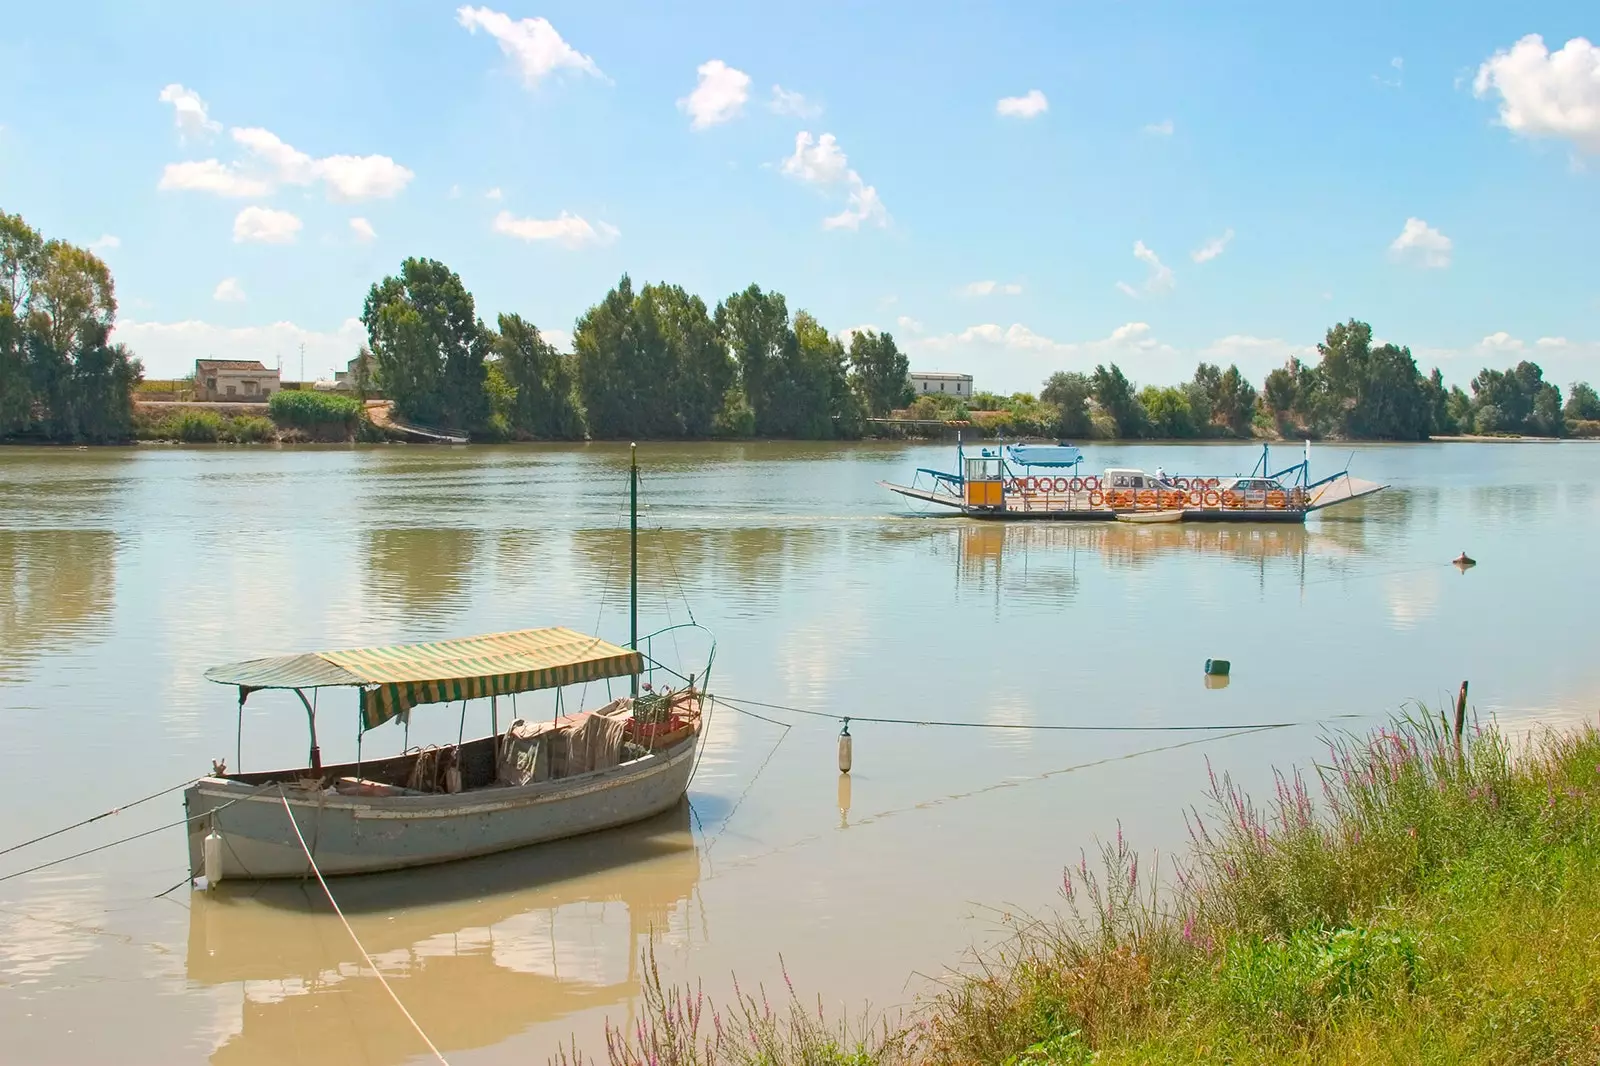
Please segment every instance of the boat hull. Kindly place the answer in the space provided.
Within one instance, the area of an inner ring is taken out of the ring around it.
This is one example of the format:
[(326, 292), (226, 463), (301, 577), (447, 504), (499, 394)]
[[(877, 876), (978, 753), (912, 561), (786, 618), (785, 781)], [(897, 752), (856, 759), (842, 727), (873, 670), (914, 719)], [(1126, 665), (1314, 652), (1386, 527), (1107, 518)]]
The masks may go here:
[(490, 787), (452, 794), (357, 796), (300, 789), (291, 785), (261, 785), (223, 778), (203, 778), (185, 792), (191, 877), (203, 875), (203, 839), (214, 825), (222, 839), (222, 880), (309, 877), (313, 871), (284, 807), (285, 797), (318, 869), (327, 876), (378, 872), (448, 862), (586, 834), (639, 821), (669, 809), (684, 797), (695, 761), (696, 738), (692, 736), (674, 747), (609, 769), (517, 787)]
[[(911, 499), (948, 508), (952, 511), (972, 518), (999, 521), (1114, 521), (1127, 516), (1161, 516), (1168, 513), (1157, 510), (1115, 509), (1089, 504), (1087, 492), (1040, 501), (1020, 501), (1007, 496), (1005, 507), (976, 507), (967, 505), (961, 497), (947, 491), (931, 490), (879, 481), (881, 487)], [(1180, 519), (1185, 522), (1272, 523), (1303, 524), (1308, 513), (1318, 507), (1254, 508), (1227, 507), (1184, 507)], [(1154, 521), (1173, 521), (1177, 519), (1154, 517)]]

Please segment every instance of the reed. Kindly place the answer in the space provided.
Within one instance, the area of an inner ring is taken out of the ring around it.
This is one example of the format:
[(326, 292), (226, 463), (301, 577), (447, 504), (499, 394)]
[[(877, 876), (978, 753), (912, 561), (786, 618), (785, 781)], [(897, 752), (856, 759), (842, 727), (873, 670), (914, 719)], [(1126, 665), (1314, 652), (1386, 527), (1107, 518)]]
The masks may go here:
[(1449, 723), (1421, 707), (1370, 735), (1332, 739), (1324, 765), (1276, 776), (1273, 795), (1258, 803), (1225, 774), (1211, 774), (1204, 808), (1187, 813), (1192, 847), (1169, 879), (1150, 867), (1121, 835), (1063, 872), (1063, 904), (1054, 915), (1017, 919), (1006, 942), (925, 1002), (910, 1026), (897, 1030), (870, 1019), (842, 1028), (804, 1012), (791, 992), (787, 1014), (762, 1010), (754, 1028), (718, 1024), (690, 1058), (663, 1056), (663, 1037), (683, 1033), (684, 992), (662, 989), (652, 966), (644, 1019), (633, 1033), (614, 1033), (607, 1055), (614, 1066), (645, 1063), (1109, 1063), (1600, 1062), (1600, 734), (1594, 727), (1538, 733), (1515, 749), (1497, 729), (1470, 727), (1459, 747)]

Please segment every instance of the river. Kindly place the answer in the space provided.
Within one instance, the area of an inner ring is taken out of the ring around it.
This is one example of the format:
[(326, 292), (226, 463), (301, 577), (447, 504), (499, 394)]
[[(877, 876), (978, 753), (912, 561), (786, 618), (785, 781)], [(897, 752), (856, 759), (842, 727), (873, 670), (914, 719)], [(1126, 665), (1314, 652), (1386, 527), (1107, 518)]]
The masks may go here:
[[(453, 1063), (543, 1062), (571, 1034), (591, 1052), (638, 1007), (639, 953), (652, 938), (662, 974), (722, 992), (733, 974), (845, 1009), (903, 1007), (1016, 913), (1055, 905), (1062, 866), (1120, 828), (1144, 851), (1182, 851), (1184, 808), (1203, 803), (1208, 764), (1264, 789), (1272, 767), (1315, 761), (1331, 731), (1368, 728), (1412, 698), (1438, 706), (1468, 677), (1476, 713), (1519, 727), (1590, 717), (1600, 705), (1600, 662), (1590, 640), (1600, 522), (1600, 447), (1566, 443), (1319, 447), (1312, 461), (1393, 487), (1298, 527), (991, 524), (919, 515), (875, 484), (954, 462), (948, 445), (691, 444), (642, 447), (641, 629), (695, 619), (717, 635), (713, 689), (734, 698), (838, 714), (979, 723), (1168, 726), (1304, 723), (1274, 730), (1081, 732), (854, 724), (855, 773), (836, 772), (837, 722), (764, 709), (781, 726), (717, 707), (687, 808), (633, 829), (433, 870), (334, 883), (354, 927), (398, 994)], [(559, 624), (626, 640), (626, 447), (592, 447), (0, 449), (0, 848), (188, 779), (236, 751), (234, 693), (201, 679), (206, 666), (251, 656)], [(183, 831), (173, 828), (0, 885), (0, 1061), (260, 1064), (421, 1062), (427, 1055), (313, 885), (229, 886), (210, 897), (175, 884), (187, 873)], [(175, 793), (0, 859), (0, 876), (182, 818)], [(244, 769), (302, 763), (305, 715), (268, 692), (251, 699), (242, 723)], [(1091, 465), (1247, 472), (1259, 452), (1245, 446), (1093, 446)], [(331, 692), (318, 717), (325, 761), (355, 757), (355, 711)], [(460, 708), (418, 710), (410, 742), (454, 741)], [(392, 722), (364, 738), (367, 755), (398, 752), (404, 736)], [(702, 661), (707, 647), (687, 630), (656, 658)], [(1233, 661), (1227, 688), (1202, 683), (1207, 657)], [(1463, 573), (1448, 564), (1463, 549), (1481, 564)]]

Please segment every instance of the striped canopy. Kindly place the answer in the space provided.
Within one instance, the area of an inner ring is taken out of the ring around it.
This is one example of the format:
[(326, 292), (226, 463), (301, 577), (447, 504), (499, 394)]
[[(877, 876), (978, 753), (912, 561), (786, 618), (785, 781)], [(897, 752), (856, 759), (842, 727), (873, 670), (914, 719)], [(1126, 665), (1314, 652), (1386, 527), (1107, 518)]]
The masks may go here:
[(208, 680), (240, 687), (242, 699), (256, 689), (297, 689), (360, 685), (363, 728), (372, 728), (417, 705), (532, 691), (642, 672), (641, 654), (565, 628), (554, 627), (501, 633), (445, 641), (323, 652), (250, 660), (213, 668), (204, 674)]

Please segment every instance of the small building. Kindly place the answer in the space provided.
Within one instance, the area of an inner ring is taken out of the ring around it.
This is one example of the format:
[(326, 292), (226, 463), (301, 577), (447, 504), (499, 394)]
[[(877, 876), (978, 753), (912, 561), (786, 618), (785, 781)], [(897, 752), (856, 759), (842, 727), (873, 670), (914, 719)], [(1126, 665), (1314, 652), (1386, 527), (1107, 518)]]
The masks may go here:
[(971, 397), (973, 390), (973, 377), (968, 374), (941, 372), (923, 372), (911, 371), (908, 376), (914, 395), (918, 396), (926, 394), (949, 394), (964, 399)]
[(262, 402), (281, 389), (279, 369), (268, 369), (258, 360), (222, 360), (200, 359), (196, 361), (194, 375), (196, 399), (205, 402)]

